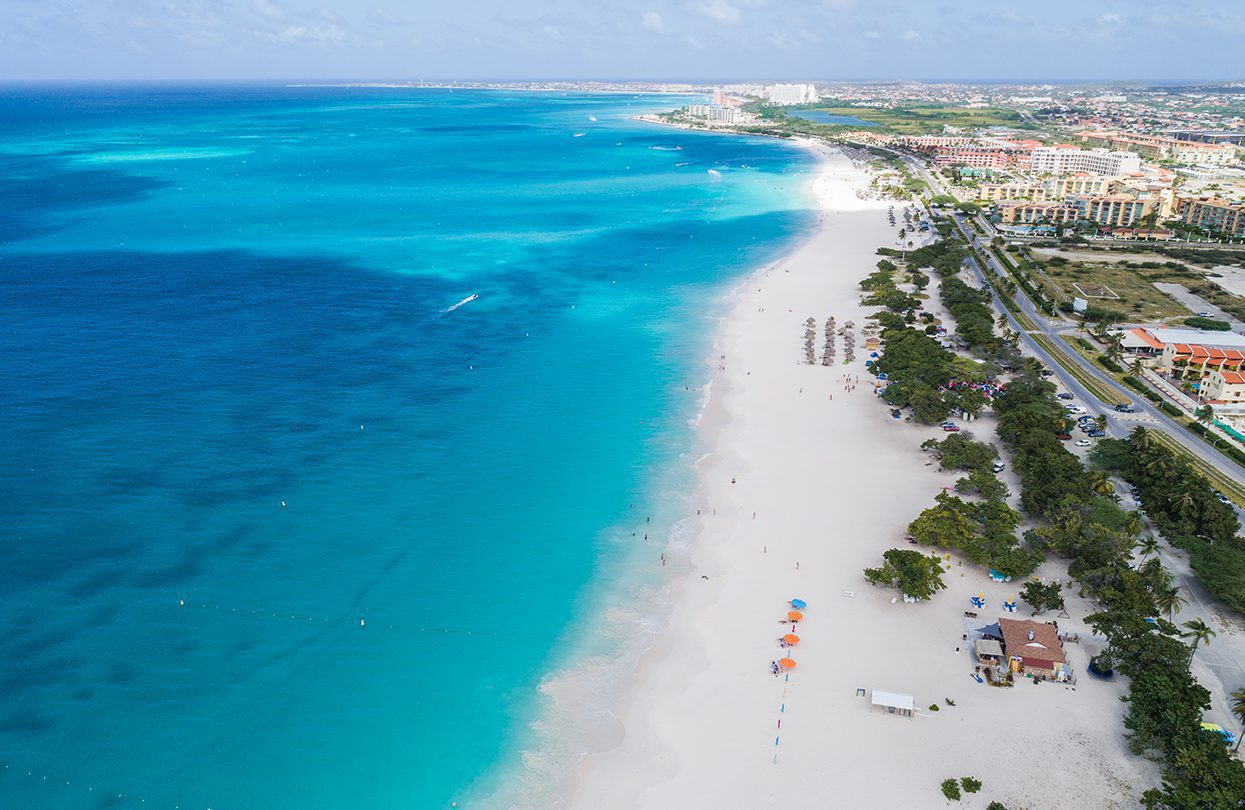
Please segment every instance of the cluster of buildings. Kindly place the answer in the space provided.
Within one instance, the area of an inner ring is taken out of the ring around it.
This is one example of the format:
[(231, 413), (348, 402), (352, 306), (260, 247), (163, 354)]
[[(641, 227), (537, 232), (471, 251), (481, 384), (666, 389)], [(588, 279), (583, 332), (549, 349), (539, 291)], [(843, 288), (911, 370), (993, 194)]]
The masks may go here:
[(1203, 400), (1217, 406), (1245, 404), (1245, 375), (1241, 372), (1245, 363), (1245, 336), (1229, 331), (1204, 331), (1185, 329), (1139, 327), (1119, 332), (1120, 346), (1127, 353), (1141, 358), (1158, 372), (1173, 380), (1197, 383)]
[(1078, 133), (1077, 138), (1082, 141), (1115, 150), (1131, 152), (1153, 160), (1198, 165), (1228, 165), (1236, 163), (1236, 145), (1229, 140), (1224, 142), (1187, 139), (1129, 132), (1109, 131), (1089, 131)]
[(782, 105), (796, 105), (812, 103), (816, 103), (819, 99), (817, 91), (814, 85), (809, 83), (801, 84), (775, 84), (766, 88), (766, 97), (771, 104)]
[(689, 117), (700, 119), (713, 123), (732, 124), (742, 123), (744, 114), (739, 108), (718, 103), (713, 104), (695, 104), (687, 106), (687, 113)]

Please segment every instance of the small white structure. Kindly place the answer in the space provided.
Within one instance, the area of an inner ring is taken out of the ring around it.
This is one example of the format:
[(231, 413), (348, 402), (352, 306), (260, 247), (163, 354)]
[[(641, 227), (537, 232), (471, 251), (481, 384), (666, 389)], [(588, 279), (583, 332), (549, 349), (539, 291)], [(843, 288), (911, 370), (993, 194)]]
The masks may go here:
[(885, 691), (874, 688), (871, 692), (871, 705), (880, 707), (887, 713), (904, 715), (910, 718), (914, 716), (914, 700), (912, 696), (904, 694)]

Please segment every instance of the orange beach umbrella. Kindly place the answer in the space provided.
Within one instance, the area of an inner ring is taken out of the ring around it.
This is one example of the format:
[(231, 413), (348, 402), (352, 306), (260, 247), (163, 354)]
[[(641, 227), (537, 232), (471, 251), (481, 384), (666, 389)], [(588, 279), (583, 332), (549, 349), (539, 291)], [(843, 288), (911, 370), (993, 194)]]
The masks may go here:
[(788, 644), (794, 645), (800, 643), (800, 637), (795, 634), (787, 634), (783, 636), (783, 640)]
[(797, 666), (797, 662), (793, 659), (789, 658), (784, 658), (779, 661), (779, 664), (785, 669), (793, 669)]
[(790, 611), (787, 615), (789, 620), (797, 622), (803, 619), (803, 614), (798, 611)]

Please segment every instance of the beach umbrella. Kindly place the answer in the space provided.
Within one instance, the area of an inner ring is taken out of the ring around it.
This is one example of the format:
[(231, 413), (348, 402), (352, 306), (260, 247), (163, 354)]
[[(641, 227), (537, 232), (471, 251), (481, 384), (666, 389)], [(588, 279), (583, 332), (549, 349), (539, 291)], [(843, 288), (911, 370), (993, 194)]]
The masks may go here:
[(802, 610), (806, 608), (807, 604), (804, 600), (797, 598), (793, 598), (790, 603), (792, 607), (798, 610)]
[(792, 610), (787, 615), (790, 620), (794, 622), (797, 622), (803, 619), (803, 614), (798, 611)]
[(793, 659), (789, 658), (784, 658), (779, 661), (779, 664), (785, 669), (793, 669), (797, 666), (797, 662)]
[(794, 645), (800, 643), (800, 637), (795, 634), (787, 634), (783, 636), (783, 641), (790, 645)]

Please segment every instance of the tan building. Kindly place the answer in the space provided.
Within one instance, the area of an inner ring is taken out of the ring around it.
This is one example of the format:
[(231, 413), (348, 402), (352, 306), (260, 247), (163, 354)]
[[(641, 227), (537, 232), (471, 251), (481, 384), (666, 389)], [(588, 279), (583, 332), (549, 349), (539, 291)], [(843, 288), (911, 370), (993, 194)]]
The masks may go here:
[(1080, 132), (1077, 136), (1080, 140), (1112, 149), (1129, 151), (1154, 160), (1168, 160), (1180, 163), (1218, 165), (1236, 164), (1236, 147), (1230, 143), (1208, 143), (1181, 140), (1160, 136), (1112, 131)]
[(1245, 236), (1245, 203), (1235, 203), (1219, 198), (1200, 198), (1198, 199), (1182, 199), (1179, 203), (1180, 218), (1182, 222), (1194, 227), (1235, 236)]
[(978, 190), (978, 199), (990, 201), (1010, 200), (1049, 201), (1064, 201), (1068, 196), (1085, 195), (1103, 195), (1112, 193), (1123, 186), (1121, 179), (1114, 176), (1086, 175), (1071, 175), (1073, 176), (1054, 177), (1035, 182), (1027, 183), (1019, 182), (982, 184)]
[(1079, 219), (1110, 227), (1128, 227), (1134, 225), (1156, 209), (1157, 197), (1139, 197), (1131, 195), (1118, 194), (1102, 197), (1082, 197), (1073, 201), (1079, 212)]
[(1221, 371), (1216, 369), (1209, 372), (1202, 382), (1200, 390), (1204, 400), (1212, 405), (1245, 403), (1245, 375), (1234, 371)]
[(1079, 217), (1079, 210), (1077, 206), (1069, 203), (1055, 202), (1004, 201), (997, 204), (996, 209), (1002, 224), (1010, 225), (1027, 224), (1058, 224), (1075, 222)]

